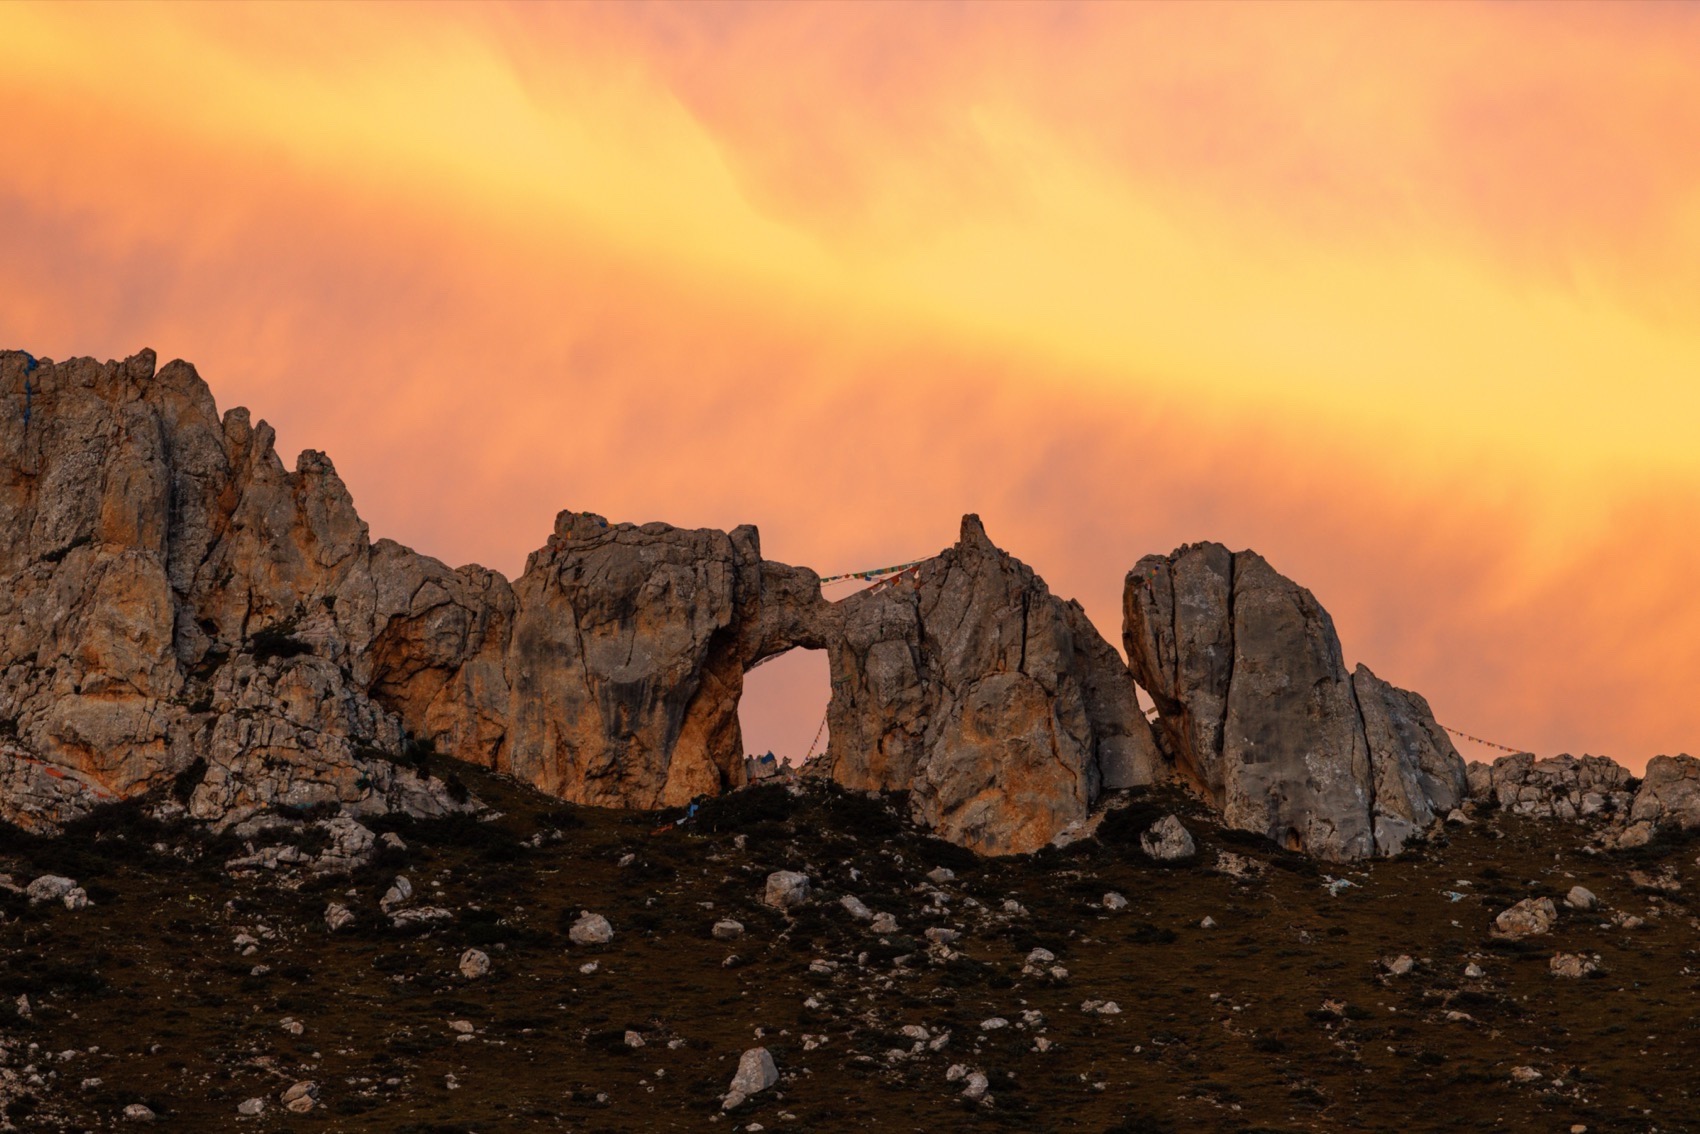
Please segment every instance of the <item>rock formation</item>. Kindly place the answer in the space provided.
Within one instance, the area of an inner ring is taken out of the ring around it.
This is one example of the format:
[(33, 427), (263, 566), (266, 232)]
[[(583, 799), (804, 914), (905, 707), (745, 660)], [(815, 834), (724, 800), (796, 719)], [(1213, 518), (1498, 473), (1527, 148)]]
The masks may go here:
[(1206, 542), (1142, 560), (1128, 576), (1124, 594), (1124, 641), (1134, 676), (1157, 705), (1160, 741), (1182, 775), (1222, 812), (1225, 823), (1328, 859), (1348, 859), (1391, 853), (1466, 796), (1464, 765), (1422, 698), (1384, 683), (1364, 666), (1349, 675), (1331, 619), (1310, 592), (1278, 574), (1254, 552), (1231, 553), (1221, 545)]
[(1076, 605), (1055, 598), (1032, 570), (991, 544), (977, 516), (967, 516), (957, 545), (921, 565), (911, 579), (835, 603), (829, 616), (836, 625), (829, 647), (834, 688), (827, 718), (832, 737), (823, 770), (855, 789), (911, 789), (913, 812), (945, 837), (987, 853), (1019, 853), (1040, 847), (1071, 822), (1083, 819), (1102, 790), (1159, 782), (1168, 774), (1137, 705), (1129, 671)]
[(223, 824), (267, 808), (339, 803), (351, 811), (443, 812), (461, 804), (397, 760), (430, 749), (514, 775), (573, 802), (653, 809), (739, 786), (745, 778), (736, 708), (747, 669), (794, 646), (828, 649), (833, 673), (831, 772), (854, 786), (911, 791), (915, 813), (945, 836), (990, 853), (1032, 850), (1084, 815), (1101, 790), (1154, 782), (1165, 774), (1125, 666), (1076, 605), (1056, 599), (1032, 571), (992, 545), (975, 517), (964, 521), (963, 538), (905, 583), (826, 603), (814, 572), (762, 560), (757, 533), (627, 525), (569, 510), (514, 583), (476, 565), (455, 569), (387, 540), (373, 544), (329, 458), (309, 450), (290, 473), (276, 456), (271, 429), (238, 409), (219, 417), (207, 386), (182, 362), (157, 370), (148, 351), (122, 363), (42, 363), (7, 353), (0, 379), (27, 409), (0, 425), (0, 524), (13, 535), (0, 555), (9, 586), (0, 627), (0, 718), (16, 735), (0, 752), (5, 815), (46, 828), (98, 803), (178, 780), (192, 815)]
[(1491, 766), (1473, 762), (1469, 767), (1470, 797), (1480, 800), (1493, 799), (1501, 808), (1518, 815), (1574, 820), (1628, 813), (1633, 796), (1628, 770), (1606, 757), (1584, 755), (1579, 758), (1566, 754), (1539, 760), (1533, 754), (1522, 753), (1497, 758)]
[(1644, 845), (1662, 830), (1681, 831), (1700, 827), (1700, 761), (1683, 753), (1674, 757), (1661, 755), (1651, 759), (1630, 807), (1627, 825), (1616, 840), (1617, 845), (1627, 847)]
[[(567, 510), (516, 581), (475, 565), (455, 569), (389, 541), (372, 542), (329, 458), (310, 450), (286, 471), (269, 428), (238, 408), (222, 416), (193, 367), (143, 353), (122, 363), (40, 363), (14, 352), (0, 356), (0, 386), (20, 409), (0, 422), (0, 575), (0, 815), (46, 829), (105, 800), (172, 784), (192, 816), (225, 824), (268, 809), (335, 804), (351, 814), (396, 809), (428, 815), (472, 805), (411, 765), (433, 751), (510, 774), (575, 803), (644, 808), (678, 805), (746, 782), (737, 708), (747, 670), (794, 646), (827, 650), (832, 678), (829, 749), (815, 770), (853, 788), (908, 792), (912, 814), (942, 836), (985, 853), (1028, 852), (1085, 823), (1102, 792), (1166, 781), (1177, 767), (1233, 824), (1332, 859), (1393, 852), (1464, 796), (1462, 764), (1421, 698), (1345, 667), (1328, 613), (1256, 555), (1207, 543), (1141, 562), (1127, 585), (1125, 634), (1132, 670), (1084, 616), (965, 516), (959, 542), (895, 580), (829, 603), (812, 571), (762, 559), (758, 533), (626, 524)], [(1153, 695), (1161, 717), (1161, 748), (1138, 706), (1135, 678)]]
[(401, 809), (434, 815), (461, 807), (444, 786), (395, 763), (404, 739), (401, 721), (370, 698), (359, 666), (374, 623), (372, 556), (365, 529), (327, 458), (308, 451), (290, 474), (274, 454), (271, 430), (237, 409), (220, 419), (204, 382), (183, 362), (155, 371), (154, 355), (146, 351), (120, 364), (85, 359), (37, 366), (16, 352), (0, 356), (0, 383), (13, 409), (0, 417), (0, 545), (0, 724), (16, 741), (0, 750), (0, 780), (26, 788), (0, 797), (0, 814), (29, 826), (48, 828), (111, 796), (127, 796), (178, 777), (191, 814), (226, 823), (265, 807), (339, 804), (356, 813)]

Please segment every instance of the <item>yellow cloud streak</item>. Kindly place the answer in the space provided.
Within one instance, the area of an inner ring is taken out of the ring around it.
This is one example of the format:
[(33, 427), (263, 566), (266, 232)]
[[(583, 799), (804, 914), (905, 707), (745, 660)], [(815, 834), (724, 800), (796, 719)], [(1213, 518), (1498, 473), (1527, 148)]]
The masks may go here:
[[(1604, 498), (1623, 476), (1669, 475), (1700, 480), (1687, 425), (1700, 409), (1700, 335), (1692, 321), (1650, 325), (1594, 293), (1511, 282), (1455, 241), (1359, 250), (1290, 236), (1274, 225), (1253, 239), (1202, 205), (1183, 216), (1127, 172), (1089, 158), (1014, 110), (981, 106), (971, 122), (1010, 194), (992, 203), (970, 201), (943, 224), (900, 240), (845, 241), (774, 219), (748, 200), (716, 139), (640, 66), (561, 43), (561, 82), (544, 92), (528, 89), (485, 29), (432, 9), (245, 7), (238, 18), (212, 9), (0, 8), (0, 67), (11, 98), (74, 89), (112, 115), (264, 161), (282, 159), (348, 191), (439, 214), (537, 256), (564, 256), (587, 241), (644, 263), (646, 271), (717, 288), (741, 288), (892, 335), (931, 334), (1033, 360), (1032, 371), (1301, 428), (1371, 435), (1383, 461), (1403, 459), (1420, 478), (1425, 464), (1491, 449), (1505, 468), (1529, 464), (1565, 487), (1563, 509)], [(304, 37), (291, 23), (322, 21), (321, 33)], [(289, 34), (290, 51), (267, 51), (272, 36)]]

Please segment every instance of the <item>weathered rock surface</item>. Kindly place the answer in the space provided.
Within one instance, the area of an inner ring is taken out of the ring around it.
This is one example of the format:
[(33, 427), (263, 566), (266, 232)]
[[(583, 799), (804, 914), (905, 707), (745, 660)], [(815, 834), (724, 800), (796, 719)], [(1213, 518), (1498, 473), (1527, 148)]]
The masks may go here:
[(821, 770), (850, 788), (911, 791), (912, 812), (942, 836), (986, 853), (1019, 853), (1037, 849), (1071, 823), (1081, 821), (1103, 788), (1160, 782), (1168, 774), (1137, 705), (1127, 669), (1076, 605), (1058, 600), (1029, 568), (992, 545), (977, 517), (964, 517), (960, 541), (895, 585), (856, 594), (834, 605), (829, 649), (833, 678), (829, 748)]
[(1166, 815), (1140, 836), (1141, 849), (1149, 857), (1158, 861), (1181, 861), (1192, 858), (1196, 853), (1196, 844), (1190, 833), (1175, 815)]
[(1645, 845), (1660, 829), (1687, 830), (1700, 826), (1700, 761), (1685, 754), (1676, 756), (1656, 756), (1649, 761), (1644, 777), (1628, 810), (1628, 824), (1618, 837), (1617, 844), (1626, 847)]
[(767, 876), (763, 897), (764, 904), (772, 908), (784, 910), (800, 905), (808, 900), (811, 888), (810, 879), (806, 874), (790, 871), (776, 871)]
[(1379, 854), (1396, 853), (1404, 844), (1443, 818), (1467, 798), (1467, 781), (1464, 764), (1443, 728), (1438, 725), (1426, 700), (1416, 693), (1397, 688), (1379, 678), (1361, 663), (1353, 672), (1352, 685), (1358, 704), (1371, 761), (1373, 784), (1375, 844)]
[(1516, 939), (1549, 933), (1557, 923), (1558, 915), (1556, 905), (1549, 897), (1523, 899), (1496, 916), (1494, 923), (1494, 934), (1509, 939)]
[(773, 1086), (780, 1081), (774, 1060), (766, 1048), (754, 1048), (743, 1053), (724, 1104), (726, 1109), (731, 1109), (749, 1097)]
[(1265, 834), (1286, 847), (1337, 860), (1396, 853), (1410, 837), (1452, 808), (1467, 792), (1464, 764), (1420, 697), (1386, 684), (1364, 667), (1348, 674), (1332, 620), (1310, 592), (1275, 572), (1261, 557), (1207, 542), (1143, 559), (1128, 575), (1124, 595), (1124, 641), (1134, 676), (1158, 707), (1160, 742), (1179, 770), (1221, 813), (1229, 826)]
[(1517, 815), (1573, 820), (1627, 814), (1633, 797), (1629, 787), (1631, 776), (1627, 769), (1606, 757), (1584, 755), (1579, 758), (1566, 754), (1540, 760), (1528, 752), (1498, 758), (1489, 766), (1472, 764), (1470, 776), (1470, 795), (1479, 800), (1494, 799), (1502, 809)]
[(119, 363), (33, 363), (14, 351), (0, 357), (0, 383), (28, 395), (29, 412), (0, 423), (0, 563), (0, 721), (11, 721), (17, 741), (0, 752), (0, 816), (47, 830), (105, 800), (180, 782), (191, 815), (224, 825), (268, 809), (338, 804), (352, 816), (394, 810), (434, 816), (468, 805), (400, 759), (431, 750), (513, 774), (572, 802), (639, 807), (674, 805), (745, 782), (736, 708), (746, 669), (795, 645), (829, 650), (834, 678), (830, 771), (848, 784), (913, 791), (916, 813), (945, 836), (989, 852), (1032, 850), (1084, 814), (1099, 792), (1166, 778), (1125, 666), (1076, 605), (1055, 599), (1032, 571), (991, 545), (977, 519), (965, 519), (962, 540), (904, 582), (827, 604), (813, 572), (763, 560), (753, 527), (727, 532), (612, 523), (588, 513), (566, 511), (516, 582), (474, 565), (453, 569), (390, 541), (372, 542), (329, 458), (310, 450), (286, 471), (269, 428), (238, 408), (220, 417), (204, 381), (181, 361), (156, 370), (151, 351)]
[(614, 938), (614, 931), (609, 921), (605, 916), (587, 911), (581, 911), (581, 915), (569, 929), (569, 939), (572, 944), (583, 946), (608, 944)]
[[(944, 837), (988, 854), (1034, 851), (1065, 830), (1082, 831), (1102, 792), (1166, 781), (1175, 762), (1233, 824), (1333, 858), (1392, 852), (1463, 795), (1462, 766), (1420, 698), (1344, 668), (1327, 612), (1255, 555), (1204, 544), (1140, 564), (1127, 590), (1129, 669), (1075, 603), (1058, 599), (1032, 570), (992, 544), (976, 516), (964, 517), (959, 542), (897, 579), (829, 604), (813, 571), (762, 559), (758, 533), (615, 523), (567, 510), (516, 581), (475, 565), (455, 569), (389, 541), (372, 542), (329, 458), (309, 450), (287, 471), (268, 427), (238, 408), (221, 415), (193, 367), (143, 353), (123, 362), (42, 362), (0, 353), (0, 386), (27, 394), (30, 411), (0, 422), (0, 736), (0, 817), (48, 830), (107, 800), (172, 786), (192, 816), (223, 826), (275, 809), (334, 806), (350, 817), (394, 811), (429, 817), (479, 805), (419, 768), (432, 751), (511, 774), (572, 802), (639, 808), (678, 805), (746, 782), (737, 706), (747, 670), (794, 646), (827, 650), (832, 676), (829, 750), (814, 770), (853, 788), (908, 791), (913, 815)], [(1162, 748), (1138, 708), (1134, 675), (1150, 689), (1162, 715)]]
[(377, 619), (367, 533), (329, 459), (309, 450), (289, 473), (275, 454), (272, 431), (237, 409), (219, 418), (209, 391), (192, 367), (178, 361), (156, 371), (151, 351), (117, 364), (83, 359), (31, 367), (25, 356), (0, 354), (0, 387), (27, 396), (29, 411), (0, 417), (0, 718), (17, 740), (0, 763), (8, 791), (0, 794), (0, 816), (44, 830), (86, 811), (91, 800), (128, 796), (187, 774), (190, 813), (223, 824), (268, 807), (337, 804), (356, 814), (399, 810), (439, 815), (461, 807), (443, 788), (384, 758), (401, 750), (402, 723), (368, 695), (366, 657)]

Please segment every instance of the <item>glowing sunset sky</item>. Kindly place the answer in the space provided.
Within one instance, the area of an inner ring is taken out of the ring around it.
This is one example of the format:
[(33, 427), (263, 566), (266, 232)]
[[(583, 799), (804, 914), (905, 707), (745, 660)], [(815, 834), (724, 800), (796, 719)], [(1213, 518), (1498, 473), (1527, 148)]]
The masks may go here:
[[(1700, 748), (1700, 8), (1664, 5), (692, 5), (0, 6), (0, 345), (52, 356), (122, 357), (144, 346), (195, 362), (224, 408), (245, 404), (277, 426), (282, 449), (329, 451), (372, 529), (442, 558), (517, 572), (563, 506), (692, 526), (760, 525), (768, 556), (832, 572), (918, 558), (951, 543), (965, 510), (1119, 641), (1121, 578), (1140, 556), (1204, 538), (1258, 550), (1332, 610), (1349, 659), (1427, 695), (1444, 723), (1541, 752), (1605, 752), (1638, 769), (1651, 754)], [(824, 666), (777, 663), (751, 692), (752, 747), (806, 748), (825, 700)]]

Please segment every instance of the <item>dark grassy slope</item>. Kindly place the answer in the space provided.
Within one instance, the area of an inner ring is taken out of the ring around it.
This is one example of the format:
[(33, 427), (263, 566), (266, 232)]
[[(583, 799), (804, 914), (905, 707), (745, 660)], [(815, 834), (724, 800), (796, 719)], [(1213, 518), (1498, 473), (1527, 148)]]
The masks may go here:
[[(1177, 868), (1152, 865), (1137, 850), (1137, 832), (1178, 800), (1145, 798), (1107, 822), (1100, 841), (1020, 859), (983, 860), (912, 831), (887, 804), (825, 788), (757, 788), (708, 804), (686, 828), (656, 835), (657, 816), (573, 808), (463, 768), (470, 787), (505, 813), (496, 822), (373, 822), (409, 843), (353, 878), (231, 877), (222, 867), (238, 844), (148, 822), (126, 804), (52, 842), (6, 833), (0, 863), (21, 884), (46, 870), (75, 876), (97, 904), (77, 912), (6, 896), (0, 935), (0, 1021), (12, 1121), (22, 1128), (115, 1129), (125, 1104), (146, 1102), (170, 1129), (417, 1131), (795, 1129), (1181, 1130), (1699, 1130), (1696, 929), (1683, 892), (1654, 896), (1633, 891), (1626, 871), (1667, 863), (1688, 874), (1695, 848), (1665, 844), (1629, 860), (1580, 853), (1580, 829), (1495, 816), (1403, 860), (1332, 873), (1358, 883), (1331, 896), (1319, 866), (1187, 817), (1203, 848), (1199, 863)], [(1601, 929), (1609, 914), (1564, 912), (1556, 933), (1515, 947), (1489, 939), (1491, 916), (1521, 896), (1562, 894), (1579, 881), (1610, 906), (1650, 918), (1642, 929)], [(390, 929), (376, 901), (398, 872), (458, 919), (428, 934)], [(785, 1081), (728, 1116), (718, 1108), (742, 1050), (760, 1043), (772, 1051)], [(790, 918), (758, 904), (768, 871), (802, 869), (814, 878), (817, 898)], [(582, 908), (608, 915), (618, 935), (607, 947), (570, 947), (565, 930)], [(1558, 949), (1600, 954), (1606, 974), (1577, 982), (1551, 977), (1546, 963)], [(901, 932), (877, 937), (836, 904), (845, 892), (898, 917)], [(945, 1073), (956, 1062), (989, 1076), (992, 1105), (966, 1103)], [(299, 1078), (319, 1083), (321, 1106), (306, 1116), (284, 1113), (276, 1097)], [(947, 917), (923, 917), (926, 871), (951, 867)], [(962, 928), (958, 958), (935, 964), (921, 933), (932, 924)], [(1211, 868), (1224, 849), (1266, 864), (1260, 877), (1240, 882)], [(909, 1056), (908, 1024), (951, 1033), (943, 1049)], [(455, 967), (468, 945), (490, 953), (492, 975), (468, 982)], [(1051, 949), (1067, 978), (1023, 974), (1033, 947)], [(331, 899), (354, 907), (359, 924), (332, 935), (321, 918)], [(1405, 952), (1421, 962), (1409, 976), (1386, 976), (1378, 961)], [(716, 941), (708, 931), (723, 916), (745, 924), (744, 940)], [(237, 1104), (259, 1094), (271, 1100), (264, 1116), (238, 1119)], [(1086, 999), (1115, 999), (1118, 1015), (1082, 1012)], [(246, 929), (260, 944), (243, 956), (232, 941)], [(36, 1004), (26, 1020), (9, 1005), (22, 992)], [(1131, 902), (1117, 913), (1101, 906), (1110, 889)], [(1541, 1082), (1512, 1083), (1517, 1066), (1534, 1067)]]

